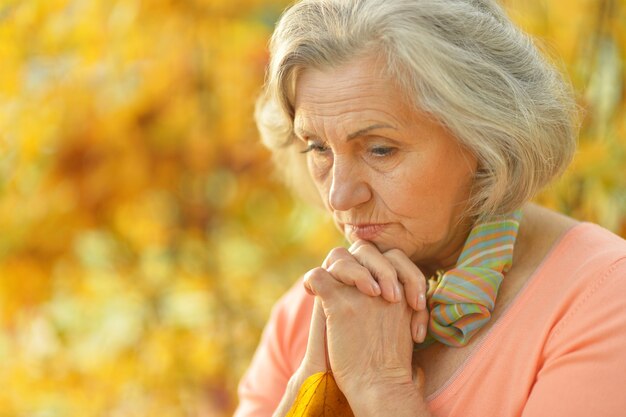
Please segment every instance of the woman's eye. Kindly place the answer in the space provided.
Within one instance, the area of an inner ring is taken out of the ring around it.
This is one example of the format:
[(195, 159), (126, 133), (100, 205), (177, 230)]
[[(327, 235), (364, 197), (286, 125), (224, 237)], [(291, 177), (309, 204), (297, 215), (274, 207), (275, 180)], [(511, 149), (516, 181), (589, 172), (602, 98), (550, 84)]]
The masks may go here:
[(300, 153), (307, 153), (312, 151), (315, 153), (323, 153), (327, 151), (328, 147), (321, 143), (317, 142), (309, 142), (306, 148)]
[(395, 148), (391, 147), (379, 146), (380, 147), (375, 147), (370, 150), (370, 153), (375, 156), (379, 157), (388, 156), (394, 153), (395, 149)]

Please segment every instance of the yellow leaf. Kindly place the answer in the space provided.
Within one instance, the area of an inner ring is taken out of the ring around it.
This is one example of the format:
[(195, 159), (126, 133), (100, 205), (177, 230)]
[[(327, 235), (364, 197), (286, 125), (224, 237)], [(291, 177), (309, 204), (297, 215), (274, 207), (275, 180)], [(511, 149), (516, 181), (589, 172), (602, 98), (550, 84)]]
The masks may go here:
[(300, 389), (296, 399), (286, 417), (323, 417), (327, 416), (340, 417), (354, 417), (347, 400), (337, 385), (331, 372), (326, 371), (314, 374), (306, 379)]

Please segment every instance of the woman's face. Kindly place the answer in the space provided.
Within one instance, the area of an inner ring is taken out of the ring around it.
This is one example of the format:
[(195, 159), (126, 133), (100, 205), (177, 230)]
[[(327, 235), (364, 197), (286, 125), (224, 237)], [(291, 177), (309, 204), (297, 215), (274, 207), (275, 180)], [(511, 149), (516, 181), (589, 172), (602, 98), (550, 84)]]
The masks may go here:
[(306, 154), (309, 172), (337, 226), (351, 243), (360, 238), (372, 242), (383, 252), (393, 248), (401, 249), (415, 263), (428, 269), (452, 266), (456, 261), (469, 230), (467, 224), (460, 224), (461, 215), (466, 207), (477, 162), (475, 157), (460, 145), (453, 135), (427, 114), (415, 111), (405, 100), (395, 83), (380, 75), (380, 65), (371, 57), (361, 57), (341, 66), (324, 70), (306, 69), (299, 75), (296, 88), (294, 129)]

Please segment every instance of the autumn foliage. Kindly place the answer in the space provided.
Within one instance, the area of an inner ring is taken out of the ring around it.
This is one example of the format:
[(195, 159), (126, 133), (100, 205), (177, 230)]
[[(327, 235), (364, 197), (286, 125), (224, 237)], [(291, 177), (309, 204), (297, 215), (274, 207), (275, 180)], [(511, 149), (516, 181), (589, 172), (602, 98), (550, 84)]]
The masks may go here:
[[(286, 2), (277, 0), (149, 0), (5, 0), (0, 3), (0, 359), (0, 415), (5, 416), (229, 416), (236, 404), (235, 385), (247, 366), (273, 302), (300, 274), (318, 264), (330, 247), (342, 243), (323, 214), (293, 200), (272, 174), (267, 151), (260, 146), (252, 118), (253, 103), (263, 80), (267, 39)], [(507, 0), (513, 18), (537, 37), (541, 46), (572, 80), (585, 113), (577, 158), (565, 177), (538, 197), (541, 202), (583, 220), (595, 221), (626, 237), (626, 28), (626, 5), (623, 0)]]
[(346, 398), (338, 387), (333, 375), (330, 371), (315, 373), (307, 378), (299, 390), (295, 400), (286, 417), (355, 417)]

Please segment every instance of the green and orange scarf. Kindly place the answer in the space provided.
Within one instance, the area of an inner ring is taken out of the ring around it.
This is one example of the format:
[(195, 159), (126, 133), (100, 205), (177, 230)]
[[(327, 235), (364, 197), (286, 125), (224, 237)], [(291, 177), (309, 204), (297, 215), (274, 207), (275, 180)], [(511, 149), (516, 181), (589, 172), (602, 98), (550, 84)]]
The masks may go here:
[(511, 267), (514, 247), (522, 215), (520, 209), (507, 216), (475, 225), (469, 234), (455, 267), (447, 272), (438, 272), (436, 277), (430, 279), (427, 297), (430, 314), (427, 339), (416, 348), (423, 347), (437, 341), (449, 346), (460, 347), (466, 345), (474, 334), (490, 320), (499, 288), (505, 274)]

